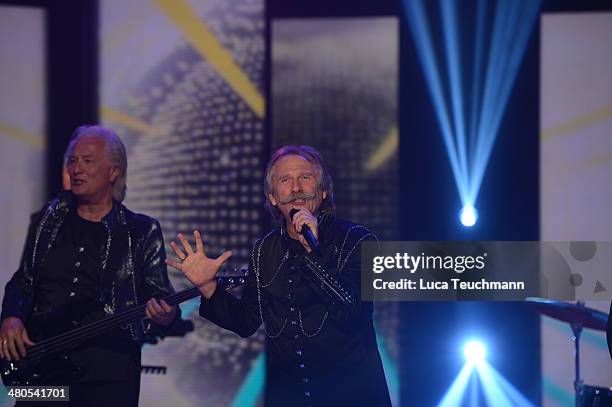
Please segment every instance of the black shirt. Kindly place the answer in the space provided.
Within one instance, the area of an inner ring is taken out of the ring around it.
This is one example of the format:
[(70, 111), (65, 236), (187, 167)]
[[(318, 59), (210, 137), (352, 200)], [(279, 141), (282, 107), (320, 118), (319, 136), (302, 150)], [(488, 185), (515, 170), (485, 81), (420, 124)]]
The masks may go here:
[(37, 290), (37, 304), (44, 310), (53, 309), (80, 320), (80, 311), (89, 313), (96, 309), (101, 310), (102, 305), (99, 301), (101, 288), (102, 274), (100, 247), (106, 247), (107, 234), (103, 223), (89, 221), (82, 218), (75, 211), (71, 211), (59, 232), (53, 248), (50, 252), (41, 270)]

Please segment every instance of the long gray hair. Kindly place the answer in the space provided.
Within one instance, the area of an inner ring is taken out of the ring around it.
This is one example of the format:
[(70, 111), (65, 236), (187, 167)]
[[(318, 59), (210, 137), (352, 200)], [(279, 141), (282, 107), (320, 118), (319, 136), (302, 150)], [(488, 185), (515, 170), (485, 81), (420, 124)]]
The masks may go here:
[(113, 130), (97, 125), (83, 125), (76, 128), (72, 135), (64, 156), (64, 165), (66, 165), (77, 140), (86, 135), (94, 135), (102, 137), (105, 141), (105, 145), (107, 150), (107, 156), (112, 166), (119, 168), (119, 174), (112, 187), (113, 198), (121, 203), (125, 199), (127, 186), (127, 155), (125, 146), (119, 137)]
[(267, 165), (264, 182), (265, 207), (270, 213), (275, 221), (279, 221), (283, 216), (281, 211), (269, 201), (268, 194), (274, 194), (273, 175), (274, 165), (282, 158), (289, 155), (298, 156), (315, 165), (318, 186), (321, 191), (326, 191), (327, 197), (322, 201), (320, 210), (331, 214), (335, 214), (335, 206), (333, 194), (333, 184), (331, 176), (321, 154), (313, 147), (305, 145), (300, 146), (285, 146), (278, 149), (272, 156)]

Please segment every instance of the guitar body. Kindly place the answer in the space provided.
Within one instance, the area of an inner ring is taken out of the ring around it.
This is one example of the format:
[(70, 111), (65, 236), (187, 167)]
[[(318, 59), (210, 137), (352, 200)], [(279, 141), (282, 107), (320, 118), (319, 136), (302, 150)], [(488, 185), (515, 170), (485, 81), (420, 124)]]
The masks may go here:
[(83, 373), (81, 368), (76, 365), (70, 360), (69, 353), (65, 353), (52, 355), (36, 360), (30, 360), (8, 361), (4, 359), (0, 360), (0, 365), (2, 382), (6, 386), (27, 386), (50, 385), (63, 385), (81, 377)]
[[(34, 314), (26, 321), (25, 325), (29, 335), (35, 345), (26, 349), (26, 357), (11, 361), (0, 359), (0, 375), (5, 386), (24, 386), (64, 384), (69, 381), (73, 381), (83, 374), (83, 370), (72, 362), (70, 355), (73, 348), (68, 347), (58, 352), (53, 352), (51, 347), (46, 348), (49, 352), (45, 352), (45, 347), (37, 347), (37, 343), (41, 343), (50, 338), (59, 337), (63, 334), (80, 326), (87, 309), (75, 307), (81, 311), (79, 315), (70, 315), (66, 312), (49, 312)], [(34, 358), (29, 357), (29, 353), (36, 349), (39, 356)]]

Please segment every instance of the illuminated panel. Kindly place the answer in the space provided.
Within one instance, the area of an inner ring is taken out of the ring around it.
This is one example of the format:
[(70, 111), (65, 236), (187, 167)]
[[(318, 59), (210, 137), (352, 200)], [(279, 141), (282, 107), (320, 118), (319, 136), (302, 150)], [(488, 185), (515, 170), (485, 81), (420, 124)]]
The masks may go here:
[[(540, 222), (542, 240), (569, 240), (612, 241), (612, 219), (609, 213), (612, 203), (612, 115), (612, 55), (609, 50), (612, 36), (612, 12), (602, 13), (566, 13), (544, 14), (541, 22), (540, 107)], [(544, 316), (542, 320), (542, 364), (543, 406), (574, 405), (573, 383), (574, 371), (572, 333), (568, 324)], [(611, 386), (612, 374), (605, 333), (586, 329), (581, 336), (581, 375), (585, 384), (596, 386)], [(590, 263), (568, 256), (569, 263), (575, 271)], [(591, 301), (586, 306), (608, 312), (610, 303)], [(595, 251), (594, 257), (607, 254)], [(609, 293), (612, 287), (605, 287)]]
[(0, 214), (0, 223), (3, 227), (0, 248), (0, 254), (6, 267), (2, 278), (5, 282), (17, 268), (26, 235), (30, 214), (39, 209), (43, 203), (46, 186), (44, 182), (45, 144), (45, 81), (44, 10), (35, 8), (0, 6), (0, 38), (9, 40), (0, 41), (0, 53), (2, 60), (0, 71), (0, 149), (0, 159), (5, 170), (0, 173), (1, 184), (11, 188), (4, 188), (0, 195), (2, 203)]
[(286, 144), (309, 144), (318, 148), (326, 159), (333, 177), (338, 213), (345, 218), (369, 226), (383, 239), (398, 238), (398, 194), (397, 69), (398, 60), (397, 49), (397, 18), (390, 18), (278, 20), (273, 22), (272, 111), (273, 149)]
[[(390, 240), (399, 238), (398, 146), (399, 142), (397, 117), (398, 59), (398, 22), (395, 17), (365, 18), (278, 19), (272, 22), (272, 150), (287, 144), (308, 144), (320, 150), (328, 165), (334, 181), (334, 193), (339, 216), (367, 226), (382, 239)], [(398, 347), (397, 334), (398, 303), (376, 303), (375, 322), (379, 347), (393, 404), (399, 405)]]
[[(43, 9), (31, 7), (0, 6), (0, 90), (0, 161), (3, 169), (0, 173), (0, 183), (3, 187), (0, 193), (0, 256), (3, 265), (0, 277), (0, 284), (2, 288), (17, 268), (25, 240), (31, 213), (40, 209), (44, 202), (46, 189), (45, 176), (46, 139), (45, 133), (45, 14)], [(4, 399), (6, 393), (0, 394), (0, 405), (14, 405), (14, 400)]]
[[(264, 158), (262, 81), (264, 50), (263, 26), (263, 1), (235, 0), (188, 1), (184, 0), (129, 0), (120, 2), (100, 2), (101, 31), (100, 112), (104, 124), (115, 129), (127, 144), (129, 167), (126, 205), (132, 210), (153, 216), (161, 221), (167, 244), (179, 232), (202, 231), (208, 254), (217, 255), (228, 248), (235, 252), (227, 268), (246, 267), (252, 243), (262, 232), (263, 200), (262, 185)], [(263, 348), (260, 334), (247, 341), (197, 316), (198, 299), (182, 305), (183, 317), (193, 319), (196, 331), (183, 338), (168, 338), (158, 345), (144, 348), (143, 364), (168, 365), (168, 376), (145, 375), (142, 382), (141, 404), (148, 406), (169, 406), (231, 405)], [(176, 290), (187, 287), (188, 283), (181, 274), (170, 272)]]

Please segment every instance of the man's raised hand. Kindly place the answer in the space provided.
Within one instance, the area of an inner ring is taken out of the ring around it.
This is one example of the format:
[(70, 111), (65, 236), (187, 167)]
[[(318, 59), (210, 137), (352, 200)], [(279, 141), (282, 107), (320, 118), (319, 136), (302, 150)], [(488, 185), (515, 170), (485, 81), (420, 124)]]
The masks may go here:
[(179, 247), (173, 240), (170, 245), (178, 260), (166, 259), (166, 264), (182, 272), (189, 281), (199, 289), (206, 298), (210, 298), (214, 292), (216, 286), (215, 275), (226, 260), (232, 255), (232, 251), (226, 251), (220, 256), (214, 259), (207, 257), (204, 249), (204, 245), (199, 231), (194, 231), (194, 238), (196, 246), (195, 252), (192, 247), (183, 234), (179, 233), (177, 236), (182, 246), (182, 251)]

